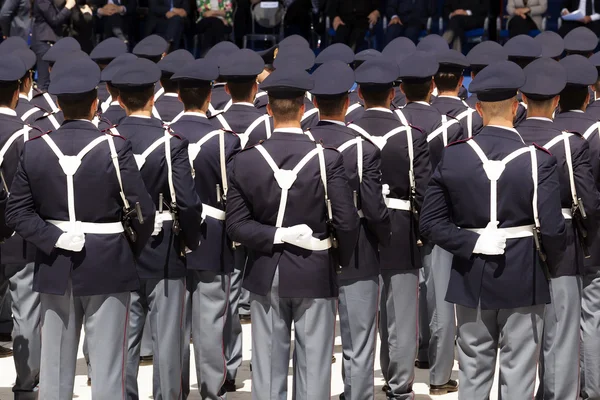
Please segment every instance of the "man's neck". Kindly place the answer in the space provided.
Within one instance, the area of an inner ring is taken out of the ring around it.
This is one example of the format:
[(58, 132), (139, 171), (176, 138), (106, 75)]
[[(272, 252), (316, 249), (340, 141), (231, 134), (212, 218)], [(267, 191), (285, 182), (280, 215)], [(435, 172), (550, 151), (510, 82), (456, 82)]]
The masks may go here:
[(254, 98), (242, 99), (233, 99), (232, 97), (232, 104), (241, 103), (246, 103), (253, 104), (254, 102)]
[(183, 110), (187, 113), (198, 113), (206, 115), (206, 110), (202, 109), (195, 108), (191, 108), (189, 109), (188, 109)]
[(127, 116), (137, 115), (140, 116), (151, 117), (152, 115), (152, 111), (150, 110), (140, 109), (142, 110), (126, 110)]
[(302, 129), (301, 128), (301, 124), (300, 121), (278, 121), (274, 117), (274, 129), (298, 128)]
[(384, 104), (370, 104), (366, 102), (365, 103), (365, 109), (377, 108), (381, 108), (390, 109), (391, 107), (391, 102)]
[(332, 121), (336, 121), (340, 122), (345, 123), (345, 115), (320, 115), (320, 118), (318, 118), (322, 121), (327, 120)]
[(527, 118), (543, 118), (552, 119), (553, 117), (553, 112), (543, 112), (535, 110), (528, 109), (527, 116)]
[(508, 120), (503, 118), (493, 118), (484, 122), (485, 127), (486, 126), (491, 125), (509, 128), (513, 128), (514, 124), (512, 119)]
[(457, 90), (453, 91), (438, 91), (438, 97), (441, 96), (454, 97), (458, 97), (459, 91)]

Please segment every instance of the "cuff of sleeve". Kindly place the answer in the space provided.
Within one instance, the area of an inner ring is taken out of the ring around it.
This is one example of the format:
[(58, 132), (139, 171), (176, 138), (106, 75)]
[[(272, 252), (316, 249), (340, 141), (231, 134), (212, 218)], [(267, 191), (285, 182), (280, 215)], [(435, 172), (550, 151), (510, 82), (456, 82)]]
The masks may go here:
[(470, 10), (466, 10), (466, 12), (468, 16), (472, 16), (472, 11)]
[(399, 16), (397, 15), (393, 15), (390, 19), (390, 21), (395, 18), (398, 18), (399, 20)]
[(124, 15), (125, 15), (127, 11), (126, 7), (125, 6), (121, 6), (123, 7), (123, 11), (119, 14)]
[(591, 15), (591, 19), (592, 21), (596, 21), (600, 20), (600, 15), (599, 13), (595, 13)]
[(284, 232), (282, 228), (278, 228), (275, 232), (273, 244), (282, 244), (284, 243), (282, 239), (283, 235)]

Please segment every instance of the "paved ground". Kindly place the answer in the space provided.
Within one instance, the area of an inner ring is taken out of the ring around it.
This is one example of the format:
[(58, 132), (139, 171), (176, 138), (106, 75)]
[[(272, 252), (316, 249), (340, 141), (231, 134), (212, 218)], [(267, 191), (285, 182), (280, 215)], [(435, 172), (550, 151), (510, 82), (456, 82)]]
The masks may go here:
[[(250, 325), (244, 325), (244, 361), (237, 380), (238, 392), (228, 394), (228, 400), (250, 400), (251, 383), (249, 367), (251, 342), (250, 335)], [(11, 385), (15, 380), (13, 358), (0, 359), (0, 400), (7, 400), (12, 399)], [(79, 400), (91, 400), (91, 393), (86, 384), (87, 378), (87, 368), (80, 348), (75, 381), (75, 398)], [(417, 370), (415, 387), (416, 396), (415, 400), (453, 400), (458, 399), (456, 394), (440, 396), (428, 396), (428, 371)], [(332, 399), (337, 399), (343, 388), (341, 377), (341, 343), (339, 335), (336, 339), (335, 353), (337, 361), (332, 367)], [(140, 399), (152, 399), (152, 366), (140, 367), (138, 382), (140, 386)], [(378, 361), (376, 361), (375, 372), (376, 400), (384, 400), (385, 396), (381, 389), (383, 383)], [(189, 399), (198, 400), (200, 399), (197, 389), (195, 374), (191, 377), (192, 383), (192, 392)], [(453, 378), (457, 379), (458, 366), (456, 362)], [(490, 399), (494, 400), (498, 397), (493, 393)], [(291, 376), (289, 380), (291, 389)], [(290, 394), (287, 399), (292, 399)], [(495, 385), (493, 392), (497, 390)]]

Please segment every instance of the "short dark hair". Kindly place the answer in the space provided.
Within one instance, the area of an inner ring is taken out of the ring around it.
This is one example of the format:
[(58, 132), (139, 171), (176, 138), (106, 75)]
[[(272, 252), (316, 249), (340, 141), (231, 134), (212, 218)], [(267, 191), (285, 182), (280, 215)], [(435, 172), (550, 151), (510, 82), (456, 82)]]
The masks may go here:
[(58, 104), (62, 111), (65, 119), (82, 119), (89, 118), (92, 104), (97, 98), (97, 89), (92, 89), (94, 90), (80, 94), (58, 95)]
[(19, 91), (22, 92), (23, 92), (28, 89), (26, 86), (26, 81), (29, 77), (30, 80), (29, 85), (31, 85), (33, 80), (33, 71), (29, 70), (28, 70), (25, 75), (21, 78), (19, 87)]
[(179, 83), (179, 95), (184, 105), (184, 110), (197, 109), (202, 109), (206, 102), (211, 92), (212, 86), (208, 83), (204, 85), (197, 85), (189, 87)]
[(233, 81), (227, 82), (227, 87), (231, 96), (233, 102), (242, 101), (249, 98), (252, 93), (253, 88), (256, 82), (257, 81), (251, 80), (253, 81)]
[(15, 94), (19, 89), (19, 83), (16, 81), (12, 82), (0, 82), (0, 106), (5, 107), (10, 107)]
[(112, 98), (113, 101), (116, 101), (119, 96), (120, 92), (118, 88), (112, 85), (111, 83), (107, 82), (106, 83), (107, 90)]
[(544, 109), (551, 106), (553, 101), (554, 101), (554, 97), (541, 99), (533, 99), (529, 97), (527, 97), (527, 103), (528, 109)]
[(163, 75), (160, 80), (160, 85), (164, 88), (165, 92), (169, 92), (172, 93), (177, 92), (178, 86), (177, 82), (171, 81), (170, 77), (171, 78), (172, 74), (168, 74), (170, 75)]
[(408, 102), (409, 101), (421, 101), (426, 99), (431, 87), (431, 81), (428, 80), (424, 82), (414, 83), (402, 82), (402, 88)]
[(269, 95), (269, 104), (271, 108), (273, 114), (275, 118), (287, 121), (289, 121), (295, 118), (300, 108), (304, 103), (304, 96), (297, 97), (289, 99), (284, 99), (274, 98)]
[(343, 112), (346, 101), (348, 98), (348, 94), (346, 93), (341, 95), (332, 97), (328, 96), (315, 96), (318, 106), (321, 115), (337, 115)]
[(561, 112), (572, 110), (578, 110), (582, 109), (587, 97), (588, 93), (588, 88), (584, 86), (578, 87), (569, 86), (561, 92), (560, 97), (559, 104)]
[(462, 74), (450, 72), (440, 72), (434, 76), (434, 81), (439, 92), (453, 91), (456, 90), (460, 80)]
[(388, 107), (387, 101), (391, 90), (396, 90), (393, 88), (386, 88), (382, 89), (376, 88), (370, 88), (366, 89), (362, 88), (360, 90), (365, 102), (369, 104), (369, 107), (380, 106), (384, 107)]
[(133, 89), (119, 88), (119, 95), (125, 107), (129, 110), (142, 110), (154, 95), (154, 86), (149, 86), (141, 89), (137, 88)]

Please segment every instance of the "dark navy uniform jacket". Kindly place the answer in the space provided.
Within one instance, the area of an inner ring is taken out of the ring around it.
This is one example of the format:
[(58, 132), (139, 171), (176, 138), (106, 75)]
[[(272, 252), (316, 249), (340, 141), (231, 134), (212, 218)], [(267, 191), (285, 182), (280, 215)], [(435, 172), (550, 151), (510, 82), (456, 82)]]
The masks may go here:
[(259, 91), (256, 96), (254, 101), (254, 105), (263, 115), (268, 113), (267, 112), (266, 107), (268, 103), (268, 97), (267, 92), (261, 91), (259, 89)]
[(160, 117), (160, 120), (167, 122), (170, 122), (184, 110), (183, 104), (178, 98), (176, 93), (165, 93), (155, 102), (154, 106)]
[[(403, 114), (410, 125), (416, 127), (426, 136), (429, 147), (431, 165), (433, 170), (441, 158), (442, 153), (446, 145), (463, 138), (463, 133), (462, 126), (458, 123), (450, 125), (448, 124), (446, 141), (444, 143), (443, 133), (438, 134), (434, 137), (430, 135), (438, 130), (442, 125), (442, 114), (434, 107), (424, 102), (409, 102), (406, 106), (398, 111)], [(447, 117), (448, 121), (452, 121), (452, 117)]]
[[(445, 299), (449, 302), (472, 308), (491, 309), (510, 309), (548, 303), (550, 299), (549, 286), (538, 260), (533, 237), (517, 239), (508, 239), (505, 254), (500, 256), (488, 256), (472, 253), (479, 235), (463, 228), (485, 228), (490, 220), (490, 183), (483, 168), (483, 163), (471, 146), (463, 142), (458, 142), (447, 148), (430, 181), (421, 215), (420, 225), (422, 234), (434, 243), (454, 254), (450, 281)], [(554, 270), (566, 246), (566, 231), (564, 219), (561, 212), (559, 179), (556, 170), (556, 159), (544, 151), (537, 151), (538, 175), (538, 206), (542, 240), (547, 255), (550, 271)], [(498, 182), (497, 214), (500, 228), (533, 225), (533, 184), (531, 170), (531, 156), (528, 152), (517, 157), (508, 163)], [(484, 127), (480, 134), (473, 138), (490, 160), (501, 160), (513, 152), (526, 146), (516, 131), (495, 127)]]
[[(12, 184), (6, 215), (8, 225), (14, 228), (17, 233), (37, 248), (34, 290), (44, 293), (63, 295), (71, 279), (74, 296), (86, 296), (124, 292), (135, 290), (139, 287), (135, 255), (141, 251), (153, 231), (155, 207), (147, 191), (134, 159), (130, 142), (119, 137), (114, 138), (125, 195), (132, 207), (139, 201), (145, 223), (140, 225), (136, 217), (131, 222), (138, 236), (137, 241), (131, 245), (124, 234), (86, 234), (84, 250), (80, 252), (71, 252), (53, 247), (63, 232), (57, 227), (44, 220), (68, 221), (67, 180), (56, 155), (40, 136), (25, 143), (22, 157)], [(120, 222), (124, 206), (108, 142), (102, 142), (84, 157), (81, 165), (74, 177), (76, 220), (87, 222)], [(67, 121), (56, 131), (49, 134), (60, 150), (67, 156), (76, 155), (91, 142), (104, 134), (88, 121)]]
[[(555, 114), (554, 124), (557, 129), (570, 132), (576, 132), (582, 135), (593, 125), (598, 121), (592, 117), (585, 113), (576, 111), (567, 111)], [(596, 188), (600, 190), (600, 132), (596, 129), (586, 138), (589, 146), (590, 161), (596, 184)], [(597, 231), (596, 237), (592, 239), (590, 249), (591, 257), (584, 260), (585, 266), (597, 266), (600, 262), (600, 232)]]
[[(257, 109), (250, 103), (233, 103), (230, 108), (226, 111), (215, 116), (211, 116), (210, 121), (216, 128), (230, 130), (239, 134), (244, 133), (253, 122), (264, 115), (264, 114)], [(227, 126), (224, 126), (223, 119), (225, 120)]]
[[(274, 244), (277, 214), (279, 207), (281, 190), (276, 181), (272, 170), (256, 148), (249, 148), (239, 153), (231, 162), (229, 172), (230, 186), (227, 205), (227, 231), (231, 239), (248, 247), (249, 254), (243, 287), (251, 292), (264, 296), (269, 292), (276, 269), (279, 268), (279, 296), (287, 298), (330, 298), (338, 296), (337, 275), (335, 271), (337, 265), (348, 266), (356, 247), (360, 222), (347, 181), (342, 155), (336, 150), (325, 148), (324, 153), (326, 168), (328, 195), (331, 202), (333, 218), (332, 224), (336, 232), (339, 248), (326, 251), (311, 251), (288, 244)], [(285, 214), (283, 220), (283, 228), (306, 223), (313, 231), (313, 237), (322, 240), (328, 238), (327, 216), (324, 187), (322, 183), (318, 157), (314, 156), (300, 171), (295, 182), (289, 191)], [(317, 145), (307, 135), (285, 131), (276, 131), (271, 138), (262, 144), (279, 168), (291, 170)]]
[(227, 104), (231, 99), (230, 95), (226, 93), (225, 88), (226, 83), (215, 83), (212, 90), (211, 99), (211, 104), (214, 109), (218, 111), (224, 109)]
[[(346, 115), (346, 122), (349, 123), (359, 120), (362, 116), (364, 112), (364, 103), (358, 95), (358, 91), (354, 90), (349, 93), (349, 97), (350, 103), (349, 108)], [(356, 103), (360, 106), (353, 107)]]
[[(53, 111), (53, 106), (49, 103), (45, 95), (43, 94), (47, 93), (35, 88), (32, 93), (32, 98), (30, 102), (34, 105), (48, 112)], [(57, 100), (57, 96), (49, 94), (51, 100), (55, 106), (58, 106)]]
[(97, 88), (97, 94), (99, 102), (99, 106), (100, 105), (110, 97), (110, 94), (105, 84), (99, 84)]
[[(59, 129), (55, 125), (55, 123), (61, 126), (64, 121), (64, 116), (62, 111), (57, 111), (56, 113), (46, 112), (36, 119), (32, 124), (37, 127), (44, 132), (55, 131), (53, 130)], [(56, 121), (54, 124), (51, 120), (50, 115), (52, 115)]]
[[(188, 255), (188, 269), (213, 271), (219, 273), (229, 273), (233, 271), (233, 254), (232, 243), (226, 235), (225, 222), (207, 215), (201, 229), (201, 243), (197, 250)], [(219, 137), (215, 136), (202, 145), (201, 149), (194, 161), (195, 181), (195, 189), (203, 204), (224, 211), (226, 206), (218, 200), (217, 185), (223, 190), (220, 159)], [(208, 134), (218, 129), (202, 114), (185, 113), (177, 122), (172, 125), (173, 129), (187, 139), (191, 145), (196, 143)], [(233, 134), (226, 132), (225, 139), (225, 148), (226, 162), (230, 162), (234, 155), (240, 151), (240, 140)]]
[(16, 109), (17, 115), (20, 119), (28, 112), (33, 109), (37, 111), (30, 112), (25, 120), (22, 121), (30, 124), (34, 122), (35, 120), (39, 118), (44, 114), (44, 110), (43, 110), (36, 106), (31, 103), (26, 96), (20, 94), (18, 102)]
[[(438, 96), (433, 98), (431, 103), (440, 113), (454, 117), (456, 117), (468, 109), (469, 107), (460, 97)], [(483, 121), (478, 112), (474, 111), (472, 114), (472, 124), (471, 128), (472, 136), (476, 136), (483, 127)], [(461, 121), (461, 125), (463, 128), (463, 139), (467, 139), (469, 130), (468, 124), (468, 120), (465, 116)]]
[(110, 106), (106, 110), (106, 111), (101, 114), (103, 119), (110, 121), (110, 125), (119, 125), (123, 119), (127, 117), (125, 110), (119, 105), (118, 101), (114, 101), (110, 103)]
[(397, 108), (404, 107), (406, 104), (406, 97), (402, 91), (401, 90), (399, 86), (395, 88), (395, 96), (393, 100), (392, 99), (391, 109), (395, 109)]
[[(379, 148), (365, 139), (362, 143), (362, 182), (359, 178), (357, 145), (352, 145), (342, 152), (344, 166), (350, 187), (355, 194), (359, 208), (364, 216), (361, 220), (358, 242), (348, 268), (344, 268), (339, 276), (340, 279), (360, 279), (379, 275), (379, 244), (385, 246), (389, 245), (391, 232), (390, 217), (382, 195), (381, 174), (381, 157)], [(322, 142), (326, 146), (338, 149), (346, 143), (360, 137), (357, 133), (343, 125), (339, 125), (333, 122), (321, 121), (317, 126), (311, 129), (311, 133), (317, 142)]]
[[(172, 235), (172, 221), (164, 222), (162, 231), (156, 236), (152, 236), (140, 256), (137, 265), (140, 278), (147, 279), (181, 278), (186, 276), (186, 258), (179, 255), (185, 250), (184, 245), (192, 250), (197, 249), (200, 239), (200, 227), (202, 208), (200, 201), (195, 191), (187, 149), (188, 141), (173, 134), (170, 141), (173, 178), (173, 183), (175, 191), (183, 240)], [(140, 171), (149, 194), (158, 210), (160, 193), (163, 193), (164, 203), (163, 212), (168, 212), (168, 206), (172, 203), (168, 181), (167, 163), (164, 144), (150, 153)], [(161, 121), (154, 118), (130, 117), (124, 119), (116, 129), (131, 142), (134, 154), (141, 154), (157, 140), (165, 135), (165, 131)]]
[[(411, 212), (401, 210), (389, 209), (392, 231), (390, 246), (380, 246), (381, 269), (408, 270), (421, 268), (421, 257), (417, 242), (418, 233)], [(409, 200), (411, 191), (409, 177), (409, 162), (407, 137), (405, 133), (399, 133), (388, 140), (387, 144), (381, 152), (382, 183), (390, 185), (390, 198)], [(412, 129), (414, 156), (413, 165), (416, 190), (415, 203), (417, 210), (420, 210), (430, 176), (431, 171), (428, 147), (425, 134), (416, 129)], [(390, 111), (381, 108), (373, 108), (365, 111), (363, 117), (355, 123), (372, 136), (383, 136), (392, 130), (403, 125), (398, 117)]]
[[(574, 178), (577, 195), (582, 201), (587, 215), (584, 224), (590, 238), (595, 237), (597, 226), (597, 215), (600, 208), (600, 194), (597, 190), (590, 161), (589, 144), (578, 134), (573, 134), (569, 139)], [(572, 220), (564, 219), (567, 227), (567, 247), (557, 264), (556, 277), (583, 274), (583, 252)], [(529, 118), (516, 127), (526, 144), (530, 145), (534, 143), (544, 146), (556, 137), (563, 133), (554, 127), (553, 122), (548, 120)], [(560, 186), (561, 205), (563, 209), (570, 209), (573, 203), (569, 176), (569, 171), (567, 165), (564, 143), (562, 140), (548, 149), (557, 159), (557, 168)]]
[(589, 105), (588, 106), (585, 112), (591, 117), (596, 120), (600, 120), (600, 101), (595, 101)]

